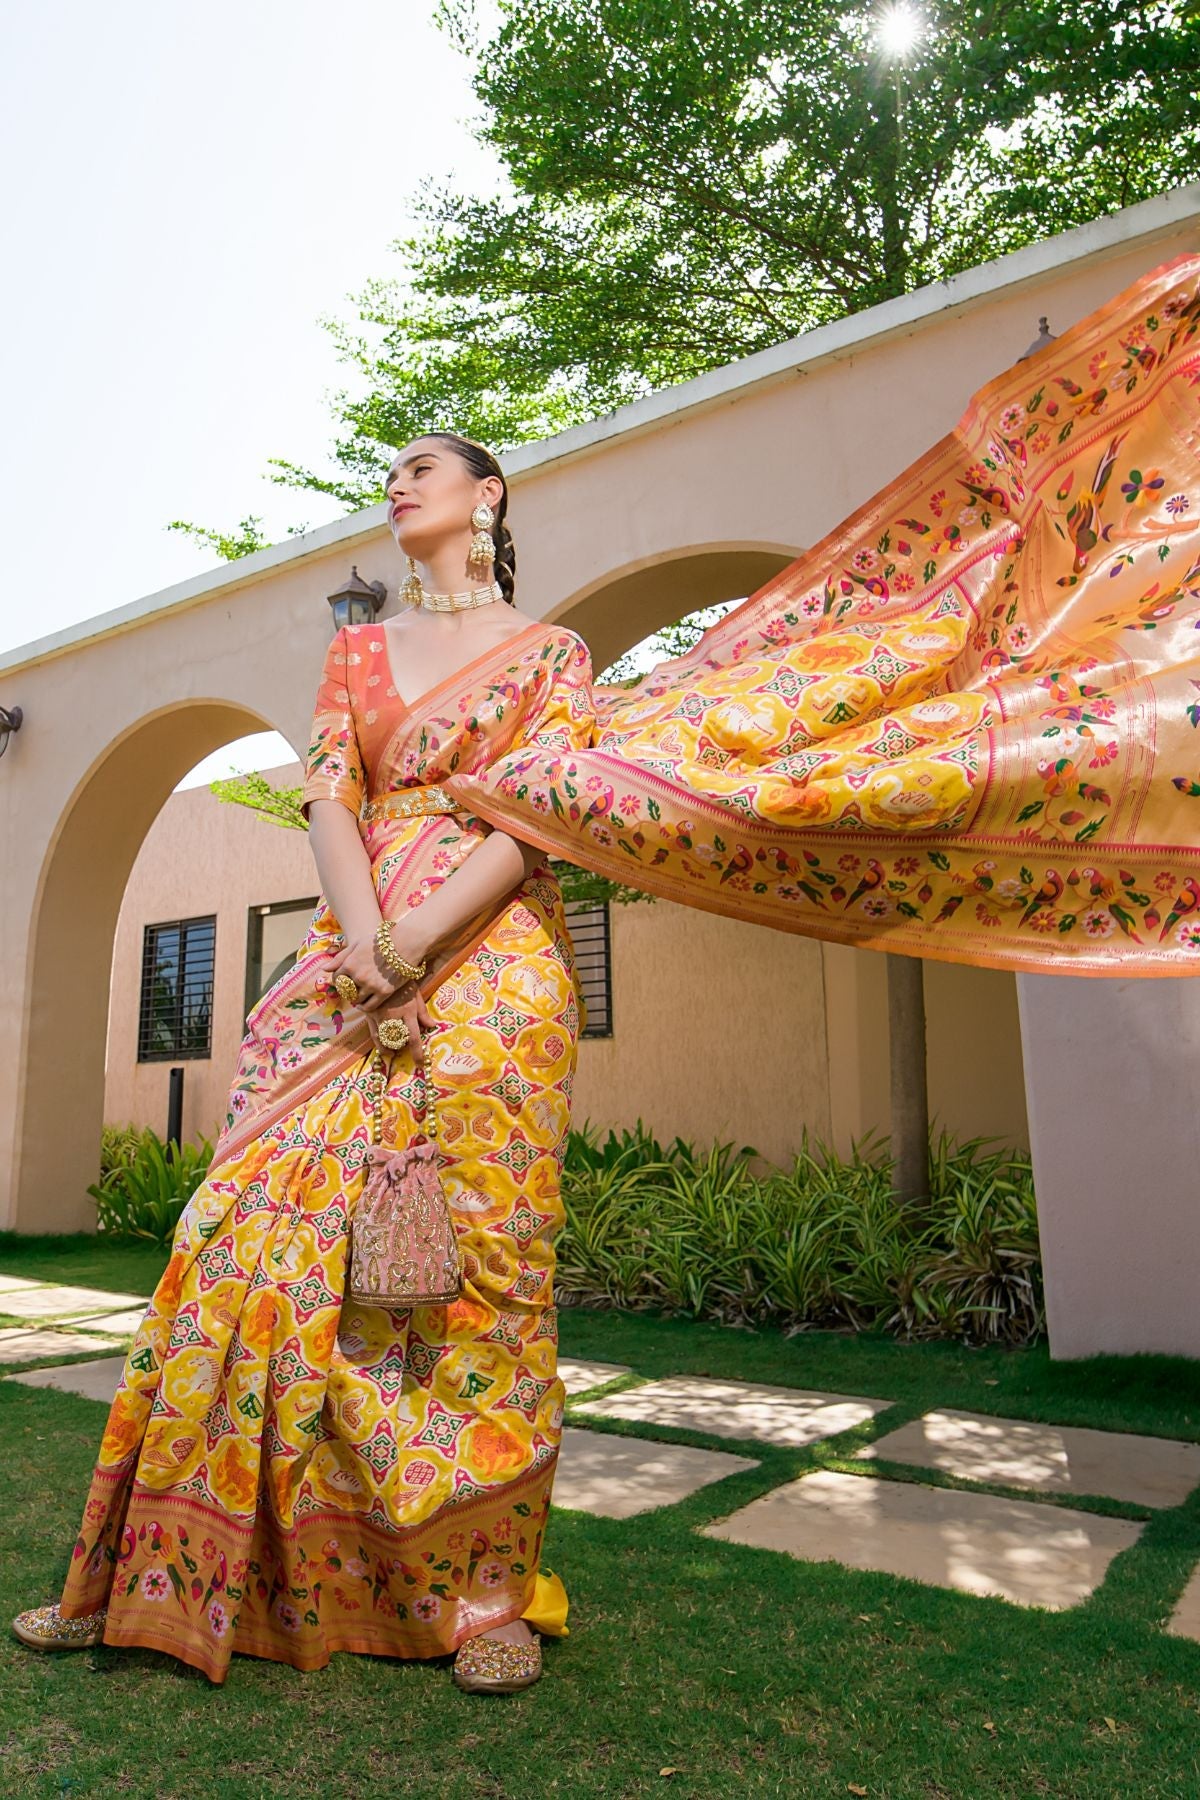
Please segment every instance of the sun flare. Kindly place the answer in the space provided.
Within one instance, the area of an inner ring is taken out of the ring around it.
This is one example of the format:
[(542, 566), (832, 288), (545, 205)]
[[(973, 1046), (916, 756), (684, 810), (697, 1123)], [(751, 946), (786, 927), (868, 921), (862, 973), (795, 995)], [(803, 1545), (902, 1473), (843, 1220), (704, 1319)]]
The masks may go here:
[(891, 57), (903, 56), (914, 46), (923, 34), (924, 24), (920, 14), (902, 0), (890, 6), (880, 13), (877, 29), (877, 39), (884, 53)]

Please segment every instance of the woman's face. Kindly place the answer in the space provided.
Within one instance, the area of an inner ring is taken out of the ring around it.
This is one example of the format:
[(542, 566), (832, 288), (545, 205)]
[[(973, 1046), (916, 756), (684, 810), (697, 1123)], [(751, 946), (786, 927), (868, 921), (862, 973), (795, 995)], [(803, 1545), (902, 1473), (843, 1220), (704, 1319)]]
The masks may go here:
[(472, 533), (471, 513), (481, 500), (496, 508), (503, 494), (502, 484), (498, 477), (475, 478), (452, 446), (440, 439), (418, 438), (397, 452), (387, 475), (386, 492), (390, 507), (389, 520), (394, 537), (402, 551), (421, 561), (458, 535), (464, 539), (464, 551)]

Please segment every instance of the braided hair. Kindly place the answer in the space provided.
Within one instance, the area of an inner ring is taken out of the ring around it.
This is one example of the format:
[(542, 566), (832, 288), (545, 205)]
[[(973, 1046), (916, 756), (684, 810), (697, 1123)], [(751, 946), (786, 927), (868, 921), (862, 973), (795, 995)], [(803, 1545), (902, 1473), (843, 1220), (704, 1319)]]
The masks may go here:
[(496, 476), (502, 483), (502, 493), (491, 529), (495, 576), (502, 589), (505, 602), (514, 605), (516, 558), (512, 536), (505, 522), (508, 500), (507, 482), (495, 456), (481, 443), (449, 431), (433, 431), (423, 435), (449, 443), (477, 480)]

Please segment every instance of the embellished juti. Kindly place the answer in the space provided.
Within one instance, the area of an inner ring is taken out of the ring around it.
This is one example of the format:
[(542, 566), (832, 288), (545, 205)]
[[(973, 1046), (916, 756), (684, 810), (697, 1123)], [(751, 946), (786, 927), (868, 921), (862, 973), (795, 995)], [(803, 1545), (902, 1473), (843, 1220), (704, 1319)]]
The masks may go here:
[[(545, 1632), (562, 1631), (566, 1590), (538, 1567), (561, 1435), (563, 1387), (557, 1375), (553, 1239), (561, 1222), (560, 1179), (579, 1026), (571, 947), (556, 878), (543, 866), (442, 952), (421, 985), (436, 1027), (426, 1035), (432, 1123), (463, 1258), (463, 1292), (453, 1304), (394, 1312), (345, 1299), (348, 1232), (371, 1138), (370, 1035), (363, 1015), (343, 1008), (327, 975), (341, 932), (322, 895), (295, 963), (250, 1013), (213, 1162), (181, 1217), (166, 1269), (129, 1353), (107, 1423), (60, 1609), (68, 1619), (107, 1606), (104, 1642), (163, 1649), (222, 1681), (234, 1650), (318, 1669), (335, 1649), (427, 1658), (520, 1615)], [(540, 625), (523, 631), (408, 707), (399, 700), (379, 627), (346, 627), (331, 641), (318, 696), (303, 798), (339, 800), (357, 815), (384, 915), (395, 919), (444, 881), (492, 828), (451, 805), (438, 783), (465, 760), (476, 766), (518, 740), (567, 750), (574, 738), (571, 689), (562, 678), (583, 649), (575, 634)], [(384, 1140), (403, 1145), (424, 1115), (424, 1083), (407, 1052), (395, 1056), (383, 1101)]]
[[(956, 430), (825, 539), (731, 612), (686, 657), (660, 664), (627, 690), (595, 688), (583, 640), (554, 624), (534, 624), (407, 708), (399, 701), (378, 627), (343, 628), (329, 647), (304, 792), (344, 802), (358, 816), (384, 914), (419, 904), (495, 827), (618, 880), (692, 905), (839, 942), (1000, 967), (1116, 977), (1200, 973), (1200, 257), (1182, 257), (1152, 273), (976, 395)], [(563, 1388), (556, 1372), (553, 1252), (579, 1020), (559, 888), (544, 865), (491, 917), (474, 921), (425, 978), (439, 1146), (467, 1273), (459, 1301), (403, 1315), (343, 1302), (347, 1238), (369, 1140), (366, 1021), (340, 1008), (327, 974), (339, 927), (322, 898), (296, 964), (251, 1012), (216, 1157), (181, 1220), (168, 1266), (128, 1358), (101, 1449), (61, 1610), (74, 1618), (107, 1604), (106, 1642), (156, 1645), (222, 1678), (233, 1648), (316, 1668), (337, 1648), (426, 1657), (511, 1617), (561, 1621), (564, 1591), (538, 1568), (560, 1437)], [(401, 1052), (385, 1102), (399, 1144), (415, 1127), (412, 1058)]]

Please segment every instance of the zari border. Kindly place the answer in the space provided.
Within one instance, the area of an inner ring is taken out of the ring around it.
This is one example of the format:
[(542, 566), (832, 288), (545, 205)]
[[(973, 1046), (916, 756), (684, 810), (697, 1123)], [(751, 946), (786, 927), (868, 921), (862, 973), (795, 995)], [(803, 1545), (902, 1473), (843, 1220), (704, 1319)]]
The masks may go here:
[[(558, 1459), (557, 1452), (509, 1483), (468, 1500), (442, 1507), (426, 1521), (395, 1529), (331, 1507), (313, 1508), (286, 1528), (260, 1515), (250, 1522), (188, 1495), (153, 1492), (135, 1481), (122, 1520), (123, 1531), (144, 1525), (134, 1536), (140, 1544), (150, 1519), (174, 1533), (191, 1528), (214, 1539), (229, 1565), (249, 1557), (257, 1541), (264, 1539), (289, 1559), (309, 1541), (340, 1533), (365, 1540), (383, 1557), (432, 1558), (434, 1541), (468, 1529), (481, 1512), (509, 1509), (528, 1497), (534, 1500), (528, 1527), (535, 1537), (527, 1573), (498, 1586), (492, 1594), (457, 1598), (442, 1627), (380, 1614), (344, 1623), (330, 1614), (301, 1639), (290, 1639), (286, 1627), (257, 1618), (238, 1623), (228, 1644), (220, 1645), (201, 1617), (180, 1619), (164, 1602), (144, 1600), (138, 1587), (129, 1598), (110, 1591), (121, 1578), (120, 1560), (108, 1570), (108, 1610), (103, 1642), (116, 1647), (152, 1649), (181, 1660), (219, 1684), (225, 1680), (232, 1655), (249, 1655), (311, 1672), (325, 1667), (334, 1653), (350, 1652), (417, 1661), (452, 1654), (465, 1639), (522, 1617), (534, 1598), (541, 1546)], [(60, 1603), (64, 1618), (85, 1616), (99, 1605), (94, 1588), (86, 1600)], [(94, 1481), (120, 1485), (129, 1475), (98, 1469)], [(160, 1566), (151, 1554), (140, 1572)], [(230, 1612), (245, 1602), (229, 1597)]]
[[(849, 922), (811, 913), (783, 913), (753, 921), (791, 934), (887, 953), (909, 954), (931, 960), (1018, 972), (1101, 978), (1130, 978), (1129, 962), (1087, 951), (1047, 954), (1043, 959), (1013, 951), (968, 950), (959, 938), (952, 948), (935, 947), (913, 927), (888, 934), (856, 930)], [(524, 810), (515, 824), (502, 803), (472, 791), (468, 799), (472, 810), (492, 824), (566, 862), (575, 863), (615, 881), (700, 910), (746, 920), (745, 900), (622, 859), (588, 843), (586, 863), (553, 835), (541, 829)], [(809, 830), (803, 832), (751, 822), (714, 807), (730, 827), (765, 840), (783, 835), (816, 848), (856, 848), (847, 838)], [(1190, 965), (1152, 949), (1137, 969), (1138, 978), (1200, 977), (1200, 958)], [(1177, 853), (1171, 846), (1111, 844), (1091, 847), (1092, 862)], [(922, 847), (911, 833), (891, 837), (871, 836), (870, 849), (907, 855)], [(695, 794), (684, 795), (642, 769), (638, 778), (650, 785), (660, 785), (694, 812), (706, 804)], [(973, 837), (971, 849), (1012, 848), (1012, 840), (996, 836)], [(452, 788), (454, 777), (443, 784)]]

